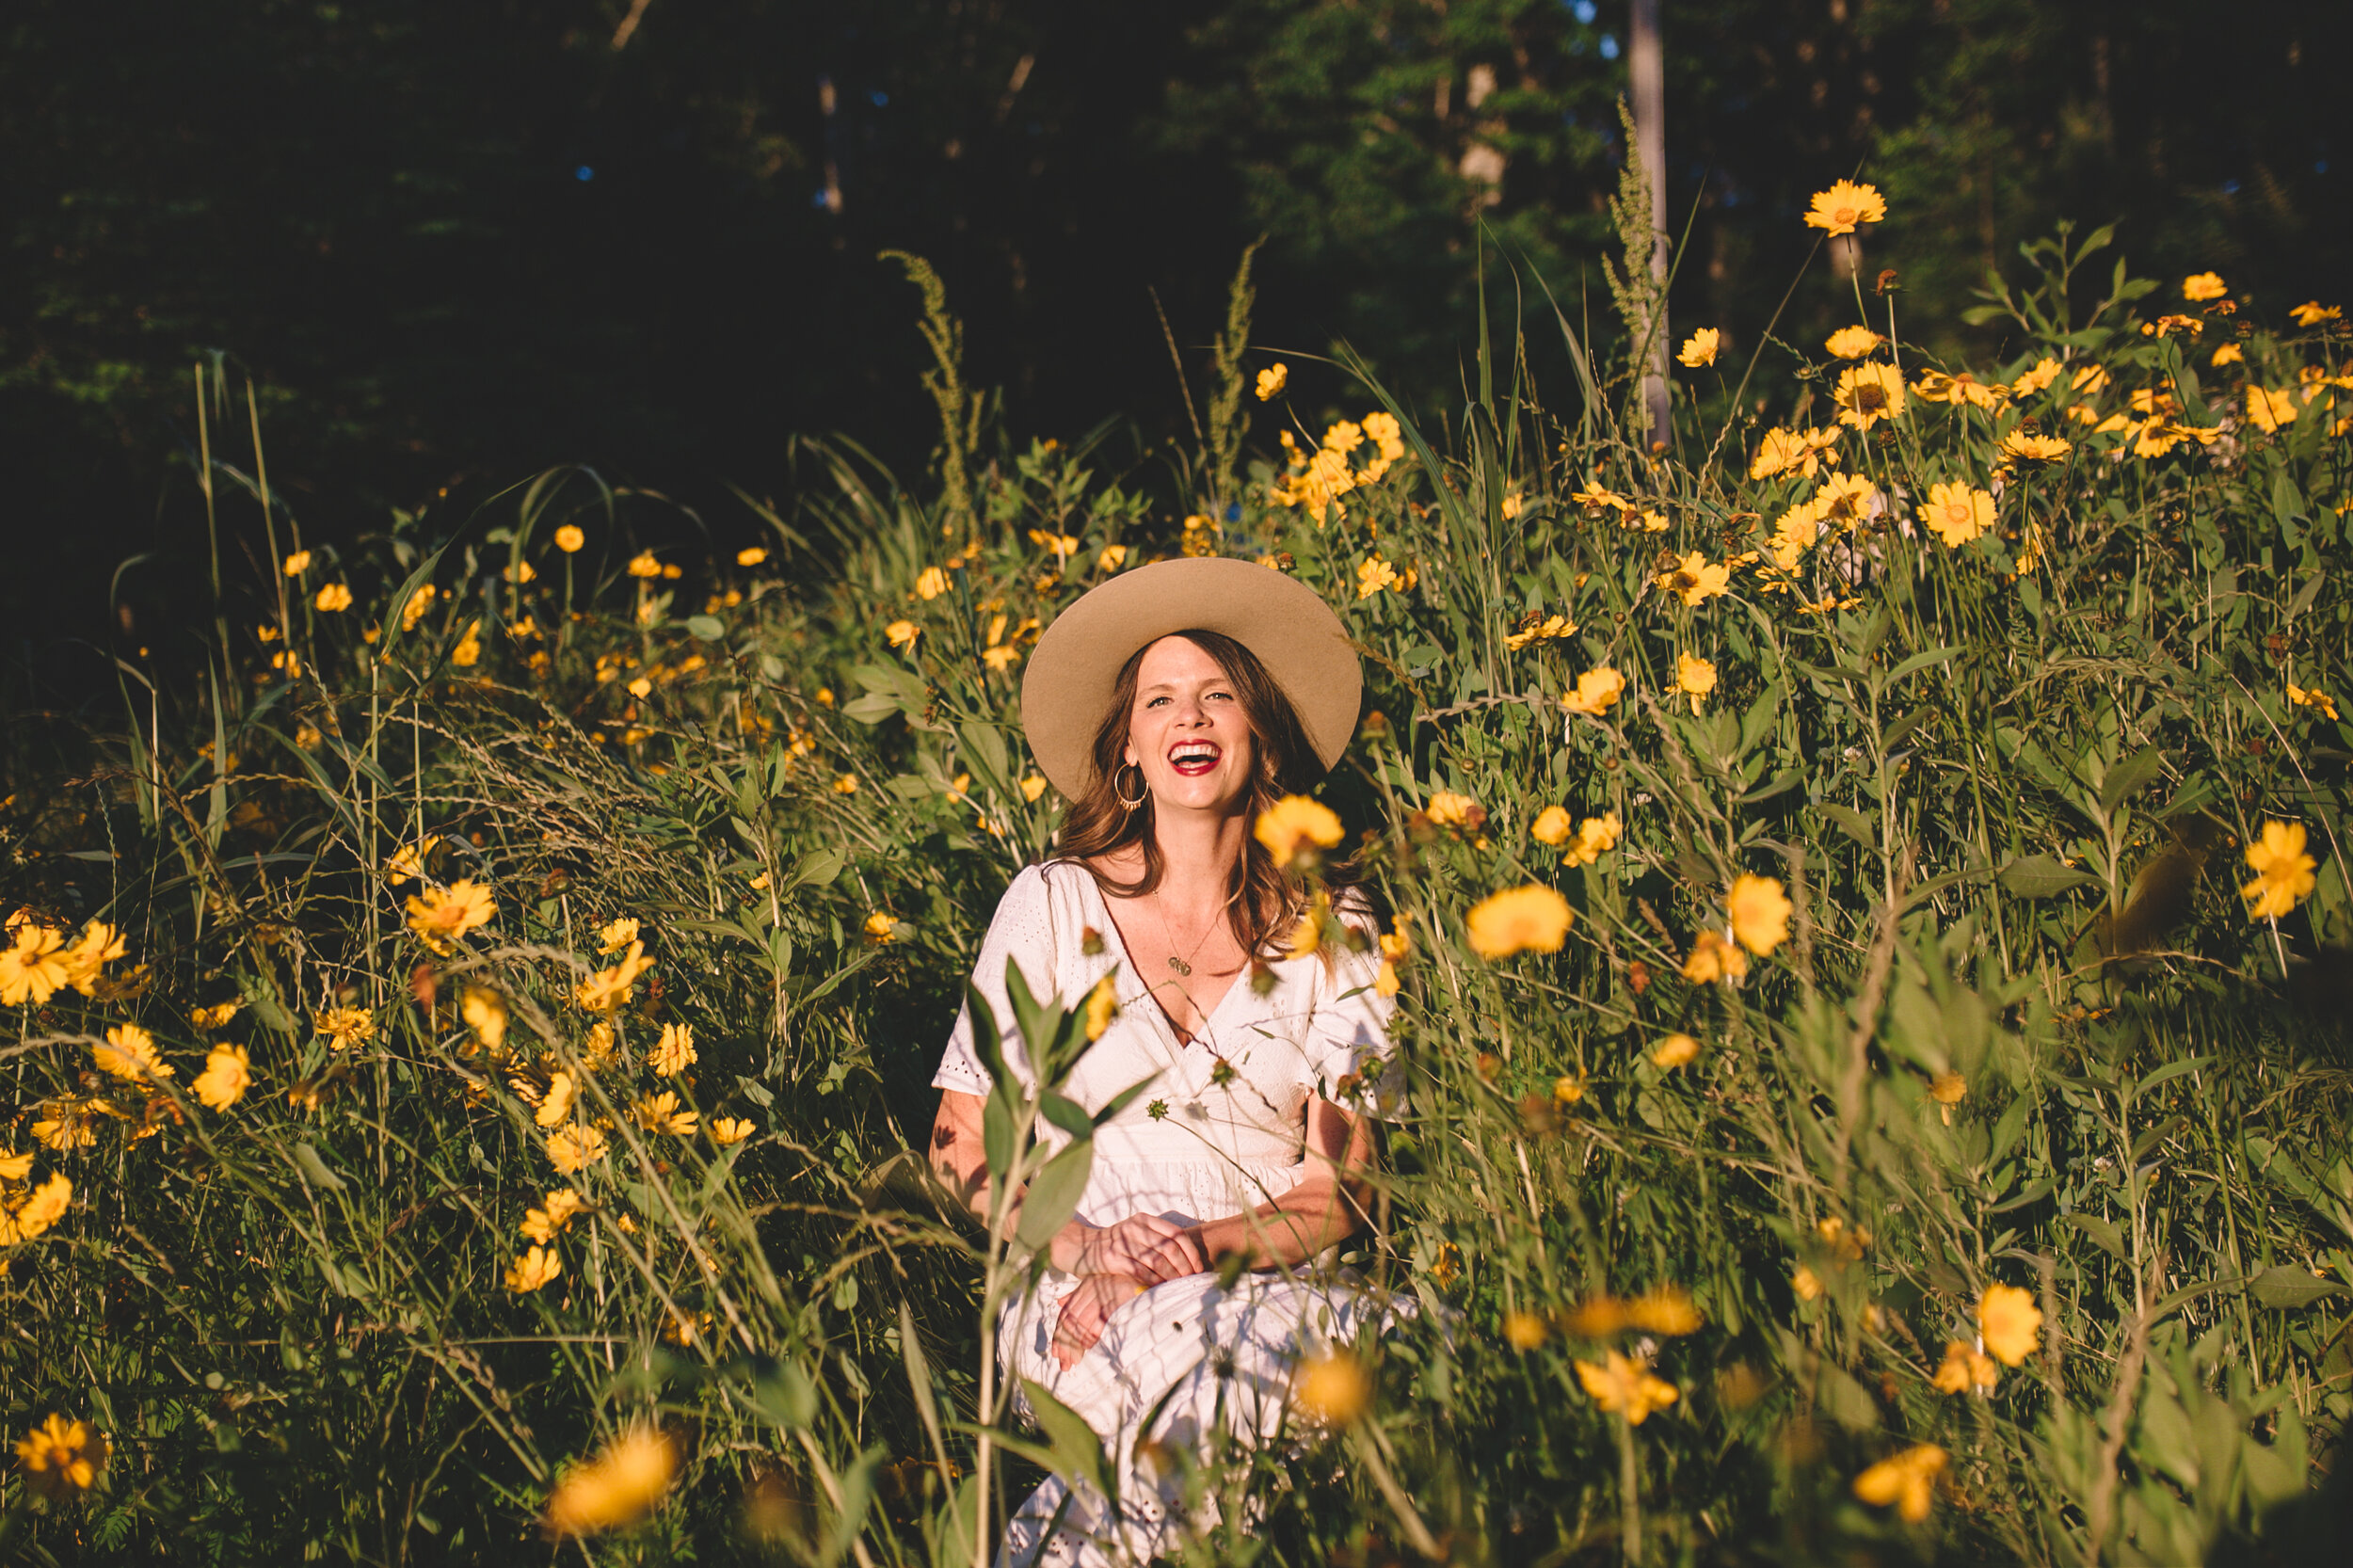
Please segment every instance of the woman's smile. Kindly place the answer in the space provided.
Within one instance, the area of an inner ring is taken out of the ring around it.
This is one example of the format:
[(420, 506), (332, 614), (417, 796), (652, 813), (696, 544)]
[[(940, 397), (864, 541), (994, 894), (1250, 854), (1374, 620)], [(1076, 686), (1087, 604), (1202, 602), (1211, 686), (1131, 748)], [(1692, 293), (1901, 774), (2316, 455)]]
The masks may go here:
[(1252, 759), (1252, 737), (1230, 677), (1210, 654), (1182, 636), (1167, 636), (1149, 646), (1139, 664), (1135, 700), (1130, 712), (1127, 760), (1143, 774), (1146, 786), (1163, 810), (1220, 812), (1233, 811), (1247, 793)]

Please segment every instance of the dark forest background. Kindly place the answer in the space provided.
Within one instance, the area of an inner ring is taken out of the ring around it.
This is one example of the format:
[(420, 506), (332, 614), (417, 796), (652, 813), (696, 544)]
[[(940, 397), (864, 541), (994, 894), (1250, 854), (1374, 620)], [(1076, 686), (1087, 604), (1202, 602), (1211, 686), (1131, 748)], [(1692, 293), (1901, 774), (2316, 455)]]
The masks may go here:
[[(908, 472), (932, 442), (914, 290), (876, 252), (904, 248), (933, 260), (968, 324), (971, 379), (1001, 389), (1011, 429), (1073, 438), (1115, 413), (1133, 423), (1106, 459), (1140, 461), (1188, 421), (1159, 312), (1197, 378), (1240, 251), (1262, 233), (1257, 342), (1299, 355), (1351, 343), (1435, 419), (1457, 399), (1484, 255), (1491, 309), (1524, 300), (1535, 346), (1558, 342), (1538, 276), (1575, 320), (1605, 316), (1606, 200), (1618, 177), (1625, 0), (878, 0), (820, 6), (789, 0), (15, 1), (0, 26), (0, 523), (9, 543), (0, 591), (17, 674), (61, 696), (107, 634), (138, 640), (137, 605), (165, 600), (201, 553), (191, 367), (200, 360), (257, 388), (273, 480), (311, 539), (351, 538), (403, 508), (460, 508), (542, 466), (572, 460), (696, 505), (723, 545), (754, 529), (726, 487), (790, 503), (793, 433), (844, 432)], [(1810, 247), (1799, 216), (1811, 191), (1858, 170), (1892, 201), (1865, 264), (1900, 269), (1905, 334), (1958, 355), (2000, 349), (1959, 322), (1983, 275), (2061, 217), (2115, 224), (2135, 271), (2166, 278), (2214, 267), (2269, 318), (2351, 278), (2343, 103), (2353, 12), (2342, 0), (2281, 0), (2226, 8), (2185, 0), (1666, 0), (1670, 229), (1690, 232), (1672, 296), (1675, 329), (1713, 324), (1745, 354)], [(1780, 334), (1810, 347), (1852, 296), (1817, 268)], [(1338, 377), (1293, 361), (1306, 409), (1337, 401)], [(241, 400), (218, 450), (249, 463)]]

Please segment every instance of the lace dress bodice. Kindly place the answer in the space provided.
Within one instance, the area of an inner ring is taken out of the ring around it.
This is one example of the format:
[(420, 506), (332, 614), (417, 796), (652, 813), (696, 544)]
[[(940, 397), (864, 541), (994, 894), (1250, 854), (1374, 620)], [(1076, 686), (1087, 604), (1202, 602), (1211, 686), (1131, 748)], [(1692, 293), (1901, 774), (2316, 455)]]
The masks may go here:
[[(1342, 1080), (1378, 1079), (1393, 1002), (1375, 986), (1379, 957), (1371, 951), (1275, 960), (1273, 985), (1256, 990), (1247, 973), (1236, 980), (1186, 1044), (1148, 989), (1155, 977), (1135, 974), (1102, 893), (1084, 866), (1059, 863), (1024, 869), (1006, 891), (982, 946), (973, 979), (1000, 1022), (1008, 1067), (1028, 1088), (1031, 1071), (1006, 997), (1005, 964), (1017, 964), (1033, 996), (1077, 1006), (1105, 975), (1112, 975), (1118, 1014), (1073, 1071), (1064, 1091), (1093, 1114), (1135, 1082), (1150, 1084), (1096, 1132), (1092, 1175), (1078, 1213), (1090, 1224), (1105, 1225), (1143, 1211), (1186, 1224), (1244, 1212), (1289, 1190), (1303, 1175), (1305, 1112), (1310, 1095), (1342, 1097)], [(974, 1050), (968, 1003), (952, 1032), (933, 1086), (981, 1095), (992, 1085)], [(1343, 911), (1353, 925), (1369, 933), (1369, 919)]]

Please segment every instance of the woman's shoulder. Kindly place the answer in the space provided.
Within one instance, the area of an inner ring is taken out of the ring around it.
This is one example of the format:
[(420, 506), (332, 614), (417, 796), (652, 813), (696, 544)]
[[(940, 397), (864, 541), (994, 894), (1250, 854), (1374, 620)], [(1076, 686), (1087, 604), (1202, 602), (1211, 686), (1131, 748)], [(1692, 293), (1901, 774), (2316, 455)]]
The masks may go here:
[(1025, 866), (1008, 886), (998, 905), (993, 923), (1021, 922), (1025, 923), (1050, 922), (1073, 911), (1090, 875), (1084, 867), (1069, 861), (1051, 860)]

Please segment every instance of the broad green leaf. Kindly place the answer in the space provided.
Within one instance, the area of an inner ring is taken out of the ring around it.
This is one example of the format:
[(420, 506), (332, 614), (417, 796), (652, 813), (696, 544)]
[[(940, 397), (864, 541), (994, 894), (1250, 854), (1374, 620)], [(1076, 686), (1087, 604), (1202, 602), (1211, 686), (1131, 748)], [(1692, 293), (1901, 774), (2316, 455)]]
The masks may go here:
[(2014, 859), (2003, 867), (1995, 879), (2004, 890), (2021, 899), (2047, 899), (2096, 880), (2088, 872), (2068, 866), (2046, 854)]
[(1024, 1192), (1017, 1236), (1023, 1246), (1039, 1252), (1074, 1215), (1091, 1176), (1094, 1152), (1092, 1137), (1077, 1140), (1050, 1159), (1030, 1182)]
[(2260, 1305), (2280, 1310), (2300, 1309), (2329, 1296), (2345, 1294), (2344, 1287), (2332, 1280), (2316, 1276), (2307, 1270), (2285, 1265), (2275, 1265), (2253, 1276), (2248, 1283), (2248, 1292)]

